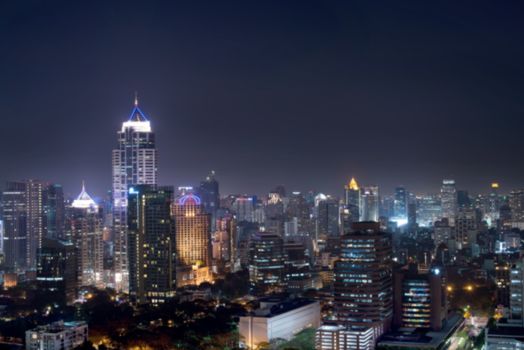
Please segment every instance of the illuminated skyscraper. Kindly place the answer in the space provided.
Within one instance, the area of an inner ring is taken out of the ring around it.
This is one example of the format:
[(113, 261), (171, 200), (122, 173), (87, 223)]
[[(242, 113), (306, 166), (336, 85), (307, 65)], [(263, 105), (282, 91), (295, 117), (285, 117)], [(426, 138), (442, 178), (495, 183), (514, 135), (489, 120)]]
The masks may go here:
[(346, 207), (349, 211), (350, 217), (350, 221), (354, 222), (359, 220), (360, 216), (360, 189), (357, 182), (355, 178), (351, 178), (350, 182), (345, 186), (345, 203)]
[(128, 120), (122, 124), (122, 128), (117, 132), (118, 140), (118, 147), (112, 151), (112, 174), (113, 184), (112, 188), (113, 200), (113, 229), (114, 251), (114, 269), (115, 289), (120, 290), (128, 290), (127, 238), (127, 220), (126, 216), (127, 210), (127, 194), (130, 186), (144, 184), (156, 184), (157, 178), (157, 155), (155, 145), (155, 135), (152, 131), (150, 122), (139, 107), (136, 98), (134, 107)]
[(251, 290), (257, 294), (262, 294), (272, 292), (278, 292), (282, 291), (284, 280), (284, 258), (283, 241), (281, 237), (272, 233), (261, 232), (252, 236), (250, 245), (249, 270)]
[(441, 191), (441, 214), (442, 218), (447, 218), (451, 226), (454, 226), (455, 218), (457, 211), (457, 193), (455, 185), (455, 180), (448, 179), (444, 179), (442, 184)]
[(401, 186), (396, 188), (395, 187), (394, 201), (394, 205), (393, 203), (394, 209), (394, 217), (398, 219), (403, 218), (401, 219), (406, 219), (407, 217), (407, 192), (405, 188)]
[(78, 277), (80, 286), (95, 286), (103, 289), (103, 242), (102, 238), (103, 232), (103, 218), (101, 209), (85, 190), (85, 186), (83, 184), (81, 192), (77, 198), (72, 203), (68, 217), (68, 230), (71, 234), (71, 238), (77, 250)]
[(172, 207), (174, 217), (176, 225), (176, 248), (178, 264), (177, 285), (182, 286), (188, 284), (199, 284), (204, 281), (211, 280), (211, 255), (210, 215), (204, 212), (200, 197), (193, 194), (187, 194), (178, 198)]
[(392, 271), (392, 238), (390, 234), (380, 231), (378, 223), (363, 222), (353, 224), (353, 231), (342, 236), (340, 246), (340, 259), (334, 263), (334, 310), (337, 324), (345, 326), (349, 330), (367, 334), (367, 330), (371, 328), (375, 339), (390, 328), (393, 308)]
[(4, 239), (6, 258), (6, 265), (10, 268), (19, 270), (28, 269), (35, 269), (37, 265), (37, 252), (40, 247), (44, 238), (49, 237), (54, 238), (62, 232), (63, 218), (63, 199), (62, 195), (57, 195), (56, 190), (61, 186), (36, 180), (28, 180), (16, 182), (8, 182), (3, 195), (3, 213), (5, 230)]
[(205, 212), (211, 215), (211, 228), (213, 232), (215, 230), (216, 218), (216, 213), (220, 205), (219, 184), (215, 177), (215, 172), (211, 170), (211, 173), (207, 176), (205, 180), (201, 181), (200, 185), (198, 188), (197, 194), (201, 199), (203, 208)]
[(153, 185), (139, 185), (128, 188), (128, 242), (130, 283), (129, 288), (131, 297), (138, 303), (145, 303), (160, 304), (174, 296), (176, 287), (176, 243), (175, 226), (171, 214), (171, 206), (174, 189), (170, 187), (157, 187)]
[(379, 208), (380, 204), (379, 195), (379, 190), (378, 186), (369, 186), (361, 189), (360, 196), (360, 221), (371, 221), (378, 222), (379, 216)]
[(6, 266), (11, 269), (18, 270), (26, 267), (27, 263), (27, 230), (26, 197), (26, 186), (24, 182), (7, 182), (2, 198), (3, 204), (2, 208), (4, 224), (4, 249)]

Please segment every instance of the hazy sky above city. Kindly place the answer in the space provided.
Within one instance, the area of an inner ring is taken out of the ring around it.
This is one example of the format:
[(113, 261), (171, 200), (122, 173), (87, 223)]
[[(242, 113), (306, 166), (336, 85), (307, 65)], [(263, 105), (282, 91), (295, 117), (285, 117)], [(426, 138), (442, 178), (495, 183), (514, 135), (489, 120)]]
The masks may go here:
[(379, 184), (386, 193), (399, 183), (416, 192), (437, 190), (443, 177), (456, 178), (458, 188), (484, 192), (493, 179), (501, 182), (502, 190), (524, 186), (524, 2), (520, 1), (254, 1), (45, 1), (7, 0), (0, 2), (0, 182), (10, 179), (37, 178), (63, 183), (67, 193), (76, 194), (83, 179), (94, 194), (100, 196), (111, 187), (111, 150), (116, 146), (116, 133), (132, 108), (134, 91), (138, 90), (141, 107), (150, 118), (157, 135), (160, 184), (195, 184), (212, 169), (216, 169), (223, 193), (263, 193), (282, 183), (289, 190), (318, 190), (340, 195), (344, 183), (353, 174), (363, 184)]

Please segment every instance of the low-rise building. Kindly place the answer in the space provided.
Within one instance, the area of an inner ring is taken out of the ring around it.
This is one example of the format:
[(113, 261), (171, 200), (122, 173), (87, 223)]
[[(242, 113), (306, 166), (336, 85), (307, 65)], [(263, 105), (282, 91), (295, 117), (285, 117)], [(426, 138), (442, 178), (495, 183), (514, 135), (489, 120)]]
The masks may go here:
[(240, 347), (245, 348), (255, 348), (262, 343), (268, 343), (272, 340), (277, 338), (289, 340), (296, 334), (306, 328), (318, 328), (321, 320), (319, 302), (305, 299), (298, 299), (282, 301), (280, 298), (265, 298), (260, 300), (260, 308), (247, 316), (240, 317), (239, 323), (240, 343)]
[(26, 331), (26, 350), (71, 350), (83, 344), (88, 338), (88, 325), (84, 322), (67, 322), (59, 321), (47, 325), (43, 325), (31, 330)]

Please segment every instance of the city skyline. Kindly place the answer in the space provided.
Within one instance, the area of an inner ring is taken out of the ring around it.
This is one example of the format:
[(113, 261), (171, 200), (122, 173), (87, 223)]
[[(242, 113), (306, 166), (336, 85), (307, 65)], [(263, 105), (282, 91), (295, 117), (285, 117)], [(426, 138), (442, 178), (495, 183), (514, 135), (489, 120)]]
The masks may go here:
[[(306, 191), (310, 189), (341, 196), (343, 186), (352, 175), (365, 185), (377, 184), (388, 193), (401, 184), (412, 192), (437, 192), (443, 178), (455, 178), (458, 188), (477, 192), (488, 191), (491, 181), (500, 182), (504, 191), (524, 186), (521, 176), (524, 164), (514, 160), (513, 151), (523, 147), (519, 132), (524, 127), (520, 61), (523, 52), (519, 42), (522, 32), (518, 14), (521, 6), (497, 6), (478, 2), (473, 13), (467, 5), (444, 1), (438, 4), (334, 3), (321, 6), (293, 3), (239, 4), (207, 4), (208, 11), (201, 12), (199, 6), (165, 3), (148, 6), (134, 0), (124, 6), (97, 1), (82, 5), (29, 1), (2, 4), (1, 36), (3, 52), (0, 68), (5, 83), (0, 91), (4, 114), (0, 142), (0, 158), (5, 165), (0, 175), (0, 182), (23, 178), (34, 178), (62, 183), (67, 193), (74, 196), (79, 183), (85, 179), (94, 194), (101, 197), (111, 188), (110, 159), (106, 151), (114, 148), (115, 131), (130, 112), (134, 91), (138, 91), (144, 111), (150, 118), (158, 138), (159, 160), (158, 184), (195, 185), (211, 170), (215, 170), (225, 193), (266, 193), (277, 184), (284, 184), (290, 190)], [(24, 138), (11, 130), (24, 130)]]

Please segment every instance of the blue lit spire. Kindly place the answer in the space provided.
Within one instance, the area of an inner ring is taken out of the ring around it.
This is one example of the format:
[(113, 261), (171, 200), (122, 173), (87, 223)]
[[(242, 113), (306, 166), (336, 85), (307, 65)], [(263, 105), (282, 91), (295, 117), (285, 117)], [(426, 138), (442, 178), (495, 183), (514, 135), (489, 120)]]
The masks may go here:
[(141, 109), (138, 106), (138, 95), (135, 91), (134, 107), (132, 111), (128, 120), (128, 121), (139, 122), (144, 122), (148, 121), (148, 119)]

